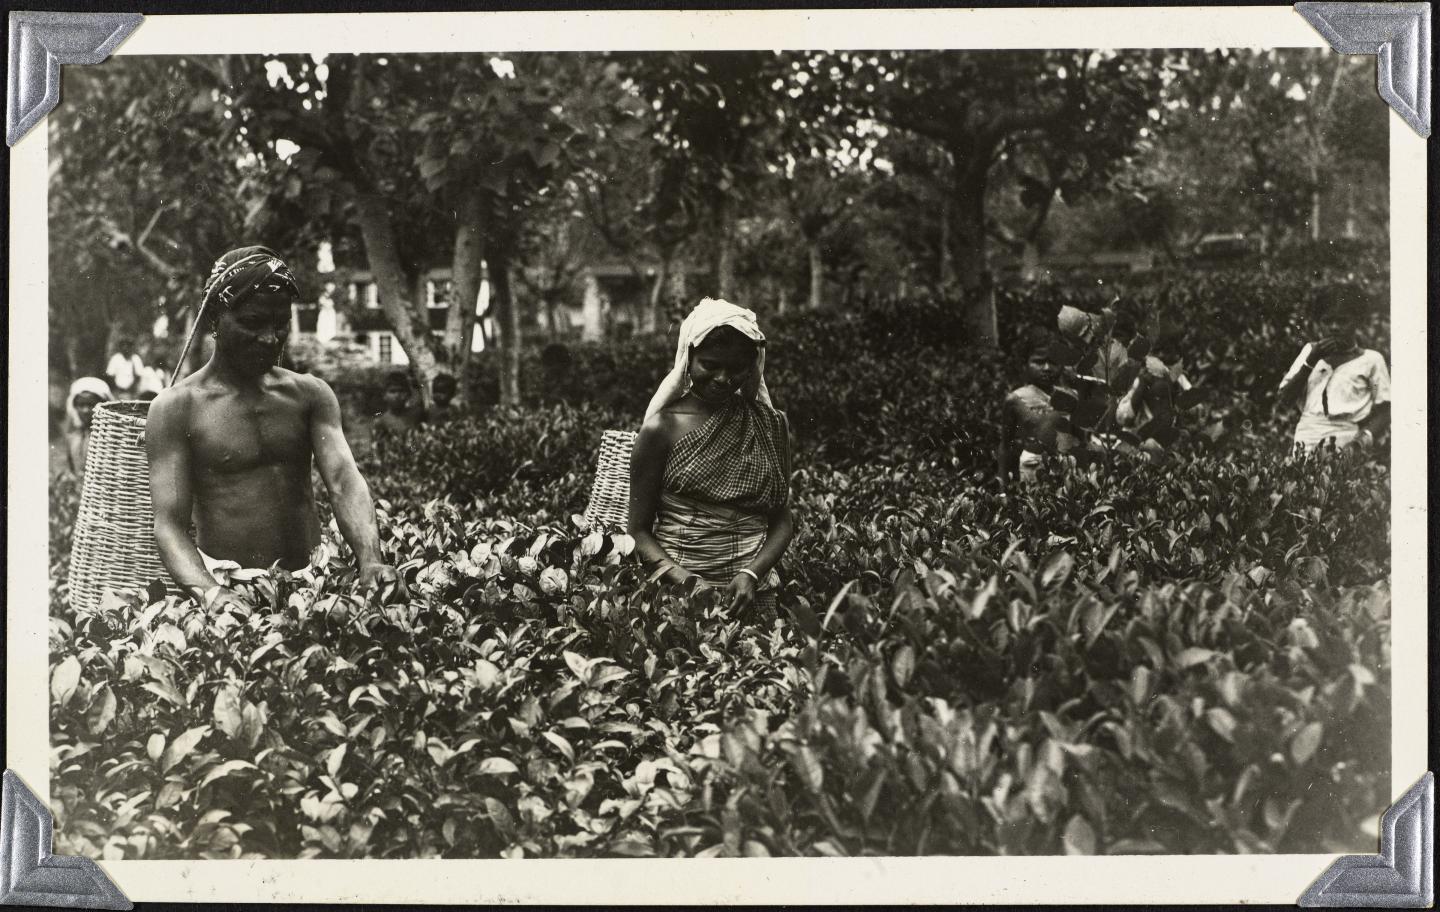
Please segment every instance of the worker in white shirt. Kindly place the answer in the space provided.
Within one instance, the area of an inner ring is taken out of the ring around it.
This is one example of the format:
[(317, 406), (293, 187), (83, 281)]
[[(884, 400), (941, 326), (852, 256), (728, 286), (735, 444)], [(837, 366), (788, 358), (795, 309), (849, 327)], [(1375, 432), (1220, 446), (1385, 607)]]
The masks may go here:
[(117, 397), (124, 400), (132, 400), (138, 397), (140, 383), (145, 367), (143, 361), (135, 350), (133, 340), (128, 337), (121, 337), (117, 343), (117, 350), (108, 362), (105, 373), (108, 380)]

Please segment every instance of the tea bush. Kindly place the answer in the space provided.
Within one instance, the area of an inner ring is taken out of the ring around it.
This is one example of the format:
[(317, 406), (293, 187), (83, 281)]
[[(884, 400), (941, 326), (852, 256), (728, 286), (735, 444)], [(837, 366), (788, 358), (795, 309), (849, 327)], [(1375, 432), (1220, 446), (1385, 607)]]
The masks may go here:
[[(1004, 495), (993, 478), (994, 412), (1019, 357), (954, 348), (955, 310), (938, 301), (875, 304), (853, 314), (786, 317), (772, 333), (769, 381), (799, 436), (793, 497), (799, 532), (781, 568), (780, 619), (731, 618), (712, 591), (649, 585), (629, 556), (631, 540), (580, 524), (600, 431), (634, 424), (668, 358), (659, 339), (575, 348), (581, 378), (564, 397), (542, 388), (537, 402), (401, 437), (367, 457), (363, 468), (379, 501), (382, 543), (411, 586), (408, 601), (384, 606), (363, 600), (332, 522), (314, 567), (240, 582), (254, 608), (209, 616), (159, 587), (108, 595), (94, 613), (78, 613), (65, 601), (62, 556), (73, 489), (52, 488), (55, 567), (51, 629), (52, 777), (58, 851), (110, 858), (834, 855), (1374, 851), (1374, 820), (1388, 799), (1390, 483), (1384, 465), (1342, 453), (1288, 458), (1286, 421), (1244, 376), (1270, 372), (1287, 295), (1275, 294), (1253, 330), (1232, 322), (1194, 345), (1224, 356), (1191, 372), (1211, 385), (1202, 426), (1162, 465), (1113, 455), (1083, 470), (1048, 469), (1033, 493)], [(1051, 290), (1038, 288), (1016, 308), (1053, 316)], [(1190, 290), (1198, 313), (1227, 313), (1228, 302)], [(1201, 286), (1233, 290), (1241, 280), (1227, 277)]]

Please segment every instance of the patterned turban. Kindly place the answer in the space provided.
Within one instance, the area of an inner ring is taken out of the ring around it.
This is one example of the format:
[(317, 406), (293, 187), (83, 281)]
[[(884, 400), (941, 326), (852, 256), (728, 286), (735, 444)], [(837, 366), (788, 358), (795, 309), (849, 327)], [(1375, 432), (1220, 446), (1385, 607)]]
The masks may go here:
[(205, 323), (211, 325), (222, 314), (257, 292), (287, 292), (295, 297), (299, 296), (298, 286), (286, 265), (273, 250), (262, 246), (247, 246), (227, 252), (217, 260), (205, 284), (200, 312)]

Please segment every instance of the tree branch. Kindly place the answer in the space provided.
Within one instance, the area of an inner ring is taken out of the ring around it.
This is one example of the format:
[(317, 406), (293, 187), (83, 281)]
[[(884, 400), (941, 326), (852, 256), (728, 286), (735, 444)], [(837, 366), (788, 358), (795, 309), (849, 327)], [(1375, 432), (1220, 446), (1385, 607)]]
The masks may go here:
[(179, 278), (185, 271), (174, 265), (136, 241), (132, 235), (124, 230), (108, 216), (99, 216), (98, 221), (110, 237), (112, 245), (127, 247), (140, 255), (149, 267), (163, 277), (168, 279)]
[(173, 201), (158, 208), (140, 234), (135, 243), (138, 248), (144, 248), (146, 241), (158, 222), (161, 216), (167, 211), (178, 208), (178, 201)]

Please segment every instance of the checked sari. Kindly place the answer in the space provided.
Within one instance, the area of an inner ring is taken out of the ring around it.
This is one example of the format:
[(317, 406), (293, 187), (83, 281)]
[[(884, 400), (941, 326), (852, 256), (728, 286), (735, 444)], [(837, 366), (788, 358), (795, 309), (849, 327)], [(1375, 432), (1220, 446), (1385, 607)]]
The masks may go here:
[[(785, 418), (769, 405), (736, 394), (701, 425), (680, 438), (672, 447), (663, 473), (661, 501), (655, 523), (656, 538), (676, 563), (701, 577), (707, 584), (724, 587), (751, 561), (765, 541), (771, 514), (785, 505), (789, 497), (790, 464)], [(757, 588), (757, 610), (773, 613), (778, 575), (772, 570)]]

